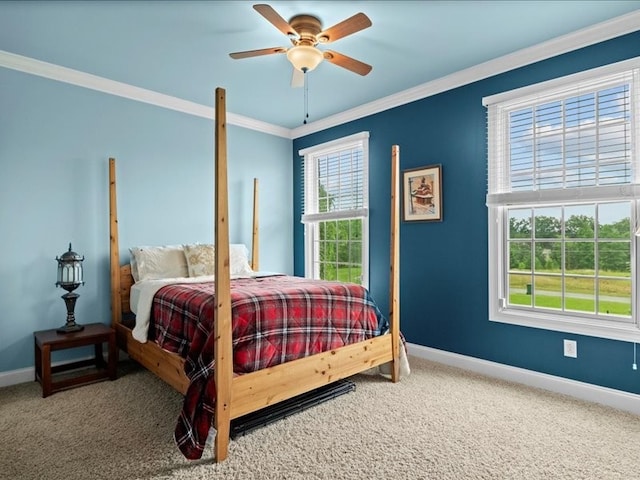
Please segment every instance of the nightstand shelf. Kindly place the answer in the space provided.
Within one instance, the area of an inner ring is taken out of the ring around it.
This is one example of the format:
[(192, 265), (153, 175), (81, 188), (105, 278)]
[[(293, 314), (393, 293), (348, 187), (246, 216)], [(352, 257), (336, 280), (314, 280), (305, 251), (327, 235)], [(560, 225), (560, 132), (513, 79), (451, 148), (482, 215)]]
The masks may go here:
[[(117, 374), (117, 354), (115, 330), (101, 323), (84, 325), (84, 330), (71, 333), (58, 333), (56, 329), (34, 332), (35, 366), (35, 378), (42, 386), (42, 396), (46, 397), (61, 390), (106, 379), (116, 380)], [(94, 358), (51, 367), (51, 351), (94, 345)], [(54, 374), (90, 366), (95, 366), (95, 370), (88, 373), (84, 371), (77, 375), (70, 374), (65, 379), (54, 380)], [(108, 360), (106, 363), (103, 356), (103, 343), (108, 344)]]

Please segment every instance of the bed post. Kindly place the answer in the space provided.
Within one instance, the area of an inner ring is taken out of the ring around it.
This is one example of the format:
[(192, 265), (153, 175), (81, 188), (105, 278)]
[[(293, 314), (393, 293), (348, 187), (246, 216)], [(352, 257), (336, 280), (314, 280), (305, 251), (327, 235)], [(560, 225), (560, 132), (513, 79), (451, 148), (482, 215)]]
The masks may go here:
[(252, 268), (255, 272), (259, 270), (259, 234), (258, 229), (259, 221), (258, 214), (259, 216), (258, 205), (258, 179), (254, 177), (253, 207), (253, 220), (252, 243)]
[(399, 379), (399, 366), (400, 330), (399, 325), (400, 321), (399, 286), (399, 202), (400, 198), (399, 191), (399, 145), (393, 145), (392, 148), (391, 162), (392, 166), (391, 171), (391, 237), (390, 280), (390, 332), (392, 336), (392, 343), (393, 357), (391, 373), (392, 381), (396, 383)]
[(118, 227), (116, 194), (115, 171), (115, 158), (109, 158), (109, 191), (110, 213), (110, 264), (111, 286), (111, 326), (116, 329), (116, 325), (121, 323), (122, 314), (121, 303), (121, 294), (120, 271), (119, 250)]
[(229, 244), (227, 163), (226, 104), (225, 89), (218, 87), (216, 91), (215, 114), (215, 215), (214, 223), (215, 251), (215, 279), (216, 301), (214, 319), (214, 356), (215, 360), (214, 377), (216, 388), (216, 395), (214, 425), (216, 432), (214, 456), (216, 462), (220, 462), (227, 458), (230, 430), (230, 406), (233, 368), (232, 363), (232, 341)]

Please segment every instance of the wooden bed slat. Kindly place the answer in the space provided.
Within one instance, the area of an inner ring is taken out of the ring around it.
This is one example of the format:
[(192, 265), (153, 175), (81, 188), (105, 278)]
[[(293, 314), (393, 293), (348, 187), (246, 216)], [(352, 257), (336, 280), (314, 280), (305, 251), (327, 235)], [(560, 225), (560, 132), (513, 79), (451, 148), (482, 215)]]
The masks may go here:
[(131, 358), (158, 376), (180, 393), (185, 395), (190, 382), (184, 373), (184, 360), (179, 355), (168, 352), (160, 347), (154, 342), (141, 343), (133, 338), (131, 329), (123, 325), (118, 325), (116, 329), (119, 342), (127, 352)]
[(233, 381), (233, 389), (231, 401), (231, 417), (235, 418), (352, 375), (391, 361), (391, 339), (389, 334), (372, 339), (300, 359), (295, 361), (235, 377)]

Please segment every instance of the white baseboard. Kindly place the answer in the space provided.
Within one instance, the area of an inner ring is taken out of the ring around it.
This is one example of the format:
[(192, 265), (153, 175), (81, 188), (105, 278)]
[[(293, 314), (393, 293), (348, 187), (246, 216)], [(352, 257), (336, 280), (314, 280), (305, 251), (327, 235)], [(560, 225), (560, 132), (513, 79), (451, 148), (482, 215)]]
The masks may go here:
[(640, 395), (577, 381), (485, 360), (414, 344), (408, 343), (408, 354), (413, 356), (486, 375), (492, 377), (514, 382), (574, 397), (583, 400), (608, 406), (640, 415)]
[(29, 367), (16, 370), (4, 372), (0, 373), (0, 387), (4, 387), (36, 380), (35, 379), (35, 367)]
[[(0, 372), (0, 388), (4, 387), (32, 381), (35, 381), (35, 367), (24, 368), (5, 372)], [(51, 366), (56, 366), (68, 363), (92, 359), (94, 357), (88, 356), (79, 358), (62, 362), (53, 362)], [(118, 356), (117, 361), (125, 360), (129, 358), (127, 354), (121, 350), (118, 349)], [(103, 352), (104, 361), (108, 361), (108, 352)]]

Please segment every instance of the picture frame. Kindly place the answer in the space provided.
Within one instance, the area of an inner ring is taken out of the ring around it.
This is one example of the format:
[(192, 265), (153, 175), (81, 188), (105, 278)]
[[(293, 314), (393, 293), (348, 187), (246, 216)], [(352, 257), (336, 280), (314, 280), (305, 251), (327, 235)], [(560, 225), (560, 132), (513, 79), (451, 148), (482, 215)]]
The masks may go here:
[(435, 164), (403, 171), (403, 220), (406, 222), (417, 222), (442, 221), (443, 217), (442, 200), (442, 166), (439, 164)]

